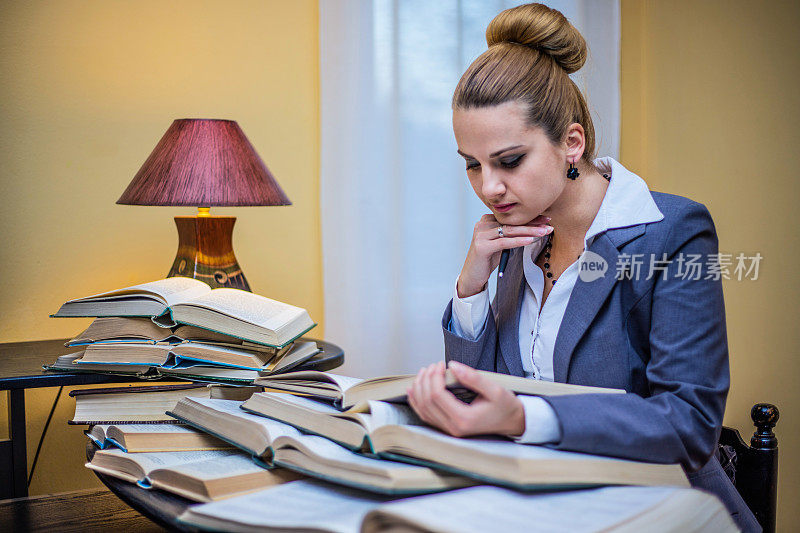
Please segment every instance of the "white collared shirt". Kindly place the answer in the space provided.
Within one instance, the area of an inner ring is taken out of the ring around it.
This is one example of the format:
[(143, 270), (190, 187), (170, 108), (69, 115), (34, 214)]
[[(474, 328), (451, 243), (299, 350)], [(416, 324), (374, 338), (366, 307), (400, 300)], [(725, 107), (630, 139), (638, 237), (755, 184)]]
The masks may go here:
[[(545, 279), (542, 270), (534, 262), (548, 239), (542, 238), (523, 248), (523, 269), (526, 282), (519, 317), (519, 343), (523, 369), (527, 378), (554, 381), (553, 356), (556, 338), (570, 297), (578, 277), (585, 252), (560, 275), (540, 311)], [(600, 207), (584, 238), (585, 249), (589, 249), (595, 238), (607, 230), (658, 221), (665, 218), (654, 202), (645, 181), (609, 156), (595, 159), (594, 164), (601, 173), (609, 174), (611, 178)], [(552, 408), (541, 398), (530, 396), (519, 396), (524, 406), (526, 425), (525, 432), (514, 440), (518, 442), (533, 443), (558, 442), (561, 438), (558, 420)], [(488, 290), (466, 298), (459, 298), (456, 290), (452, 308), (455, 319), (451, 321), (451, 332), (473, 341), (482, 333), (489, 308)]]

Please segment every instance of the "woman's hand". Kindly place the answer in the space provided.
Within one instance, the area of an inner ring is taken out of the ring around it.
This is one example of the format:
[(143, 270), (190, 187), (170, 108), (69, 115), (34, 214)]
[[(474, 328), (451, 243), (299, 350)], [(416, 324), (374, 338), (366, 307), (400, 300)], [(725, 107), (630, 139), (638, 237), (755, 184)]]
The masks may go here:
[(532, 243), (535, 238), (545, 236), (554, 229), (546, 224), (551, 218), (540, 215), (527, 224), (518, 226), (510, 225), (502, 225), (504, 237), (500, 236), (498, 229), (500, 225), (493, 214), (486, 214), (476, 223), (471, 244), (464, 264), (457, 283), (457, 294), (461, 299), (481, 292), (486, 284), (492, 271), (498, 266), (502, 250), (519, 247)]
[(407, 392), (410, 405), (422, 420), (454, 436), (460, 437), (474, 435), (499, 434), (509, 436), (520, 436), (525, 430), (524, 410), (521, 402), (513, 393), (490, 381), (471, 368), (452, 360), (448, 366), (461, 385), (479, 394), (472, 403), (467, 404), (457, 399), (444, 385), (445, 365), (441, 362), (422, 368)]

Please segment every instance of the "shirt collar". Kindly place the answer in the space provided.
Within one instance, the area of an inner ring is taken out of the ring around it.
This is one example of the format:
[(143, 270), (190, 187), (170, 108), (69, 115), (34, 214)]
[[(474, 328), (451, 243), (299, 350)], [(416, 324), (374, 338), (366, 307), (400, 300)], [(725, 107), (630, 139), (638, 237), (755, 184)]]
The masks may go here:
[[(601, 173), (609, 174), (611, 178), (600, 207), (585, 237), (585, 246), (587, 250), (596, 237), (607, 230), (660, 221), (665, 217), (655, 203), (646, 182), (640, 177), (626, 168), (612, 157), (608, 156), (595, 159), (593, 163)], [(523, 260), (524, 271), (530, 284), (538, 276), (533, 276), (533, 258), (539, 254), (547, 239), (541, 238), (524, 247)]]
[(665, 217), (655, 204), (647, 185), (643, 179), (627, 169), (611, 156), (594, 159), (594, 164), (601, 173), (608, 173), (611, 177), (607, 190), (597, 214), (586, 234), (585, 240), (587, 248), (592, 239), (606, 230), (660, 221)]

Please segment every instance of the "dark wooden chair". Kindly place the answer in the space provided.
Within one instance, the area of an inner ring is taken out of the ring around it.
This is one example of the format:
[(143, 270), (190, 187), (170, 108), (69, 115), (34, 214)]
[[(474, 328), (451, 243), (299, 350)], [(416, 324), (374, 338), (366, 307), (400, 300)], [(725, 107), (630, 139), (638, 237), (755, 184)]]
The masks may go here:
[(776, 437), (772, 431), (779, 418), (779, 411), (775, 405), (760, 402), (752, 407), (751, 417), (756, 428), (748, 446), (743, 440), (738, 430), (723, 426), (719, 442), (718, 456), (726, 472), (766, 533), (775, 533), (776, 523), (778, 448)]

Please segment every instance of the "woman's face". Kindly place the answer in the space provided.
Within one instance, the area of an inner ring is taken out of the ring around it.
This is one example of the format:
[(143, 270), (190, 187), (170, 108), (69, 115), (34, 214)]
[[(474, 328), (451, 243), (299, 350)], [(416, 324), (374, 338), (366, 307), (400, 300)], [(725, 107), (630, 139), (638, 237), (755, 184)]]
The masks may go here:
[(552, 205), (562, 192), (565, 184), (566, 152), (562, 147), (554, 145), (540, 128), (525, 125), (525, 105), (518, 102), (509, 102), (495, 106), (453, 111), (453, 126), (459, 154), (465, 159), (468, 178), (476, 194), (492, 212), (501, 224), (524, 225), (541, 214), (548, 215), (547, 209)]

